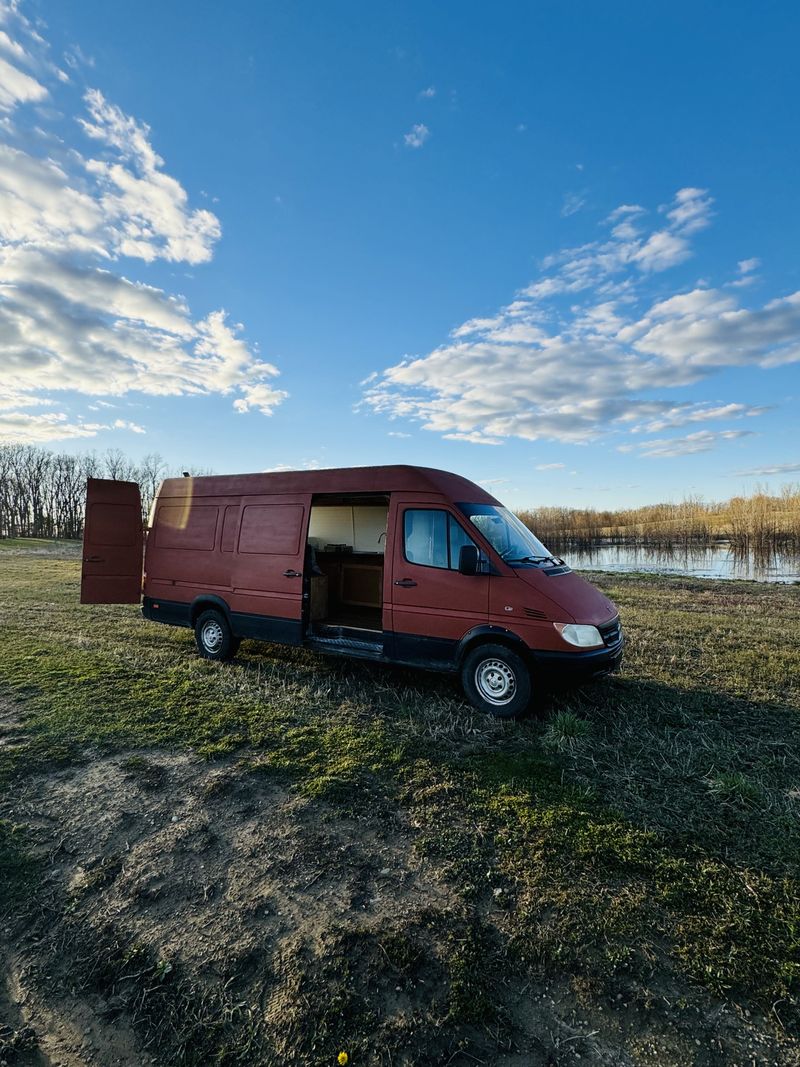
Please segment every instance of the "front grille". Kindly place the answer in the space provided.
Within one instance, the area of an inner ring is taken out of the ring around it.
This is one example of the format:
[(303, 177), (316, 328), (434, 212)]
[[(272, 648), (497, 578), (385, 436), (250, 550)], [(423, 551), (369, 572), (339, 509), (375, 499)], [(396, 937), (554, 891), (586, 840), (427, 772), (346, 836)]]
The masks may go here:
[(605, 624), (599, 626), (598, 629), (604, 642), (607, 647), (613, 648), (619, 645), (622, 640), (622, 633), (620, 620), (617, 616), (616, 618)]

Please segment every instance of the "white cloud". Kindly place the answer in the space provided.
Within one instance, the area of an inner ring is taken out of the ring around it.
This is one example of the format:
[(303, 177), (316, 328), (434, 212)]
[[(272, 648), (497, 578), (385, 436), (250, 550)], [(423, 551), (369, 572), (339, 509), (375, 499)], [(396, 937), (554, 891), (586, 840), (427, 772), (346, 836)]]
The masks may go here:
[(264, 468), (263, 473), (278, 473), (295, 471), (300, 470), (317, 470), (321, 469), (321, 464), (317, 459), (303, 460), (300, 464), (279, 464), (272, 467)]
[(745, 259), (738, 262), (738, 269), (740, 274), (744, 275), (749, 274), (757, 269), (761, 264), (760, 258), (754, 257), (753, 258)]
[(258, 384), (251, 386), (245, 387), (243, 397), (234, 401), (234, 408), (242, 414), (254, 408), (264, 415), (271, 415), (276, 407), (285, 399), (288, 394), (281, 390), (277, 390), (265, 384)]
[(800, 462), (792, 463), (769, 465), (754, 468), (735, 471), (734, 476), (753, 477), (762, 477), (800, 473)]
[(38, 102), (47, 97), (48, 91), (43, 85), (30, 75), (20, 70), (0, 55), (0, 110), (8, 112), (13, 110), (19, 104)]
[(645, 209), (640, 205), (636, 204), (622, 204), (617, 207), (607, 216), (606, 221), (609, 224), (613, 224), (624, 218), (641, 215), (646, 213)]
[(426, 125), (420, 123), (413, 125), (409, 132), (404, 135), (404, 144), (408, 147), (416, 149), (421, 148), (430, 137), (430, 131)]
[(118, 159), (112, 162), (90, 159), (85, 164), (87, 171), (96, 179), (101, 191), (100, 203), (106, 218), (110, 220), (118, 253), (151, 261), (158, 258), (195, 264), (208, 261), (221, 232), (219, 221), (213, 213), (205, 209), (188, 210), (188, 195), (179, 182), (161, 169), (164, 161), (154, 151), (149, 140), (149, 127), (124, 114), (118, 107), (107, 102), (99, 90), (92, 89), (84, 96), (91, 119), (78, 119), (86, 133), (116, 151)]
[[(701, 403), (694, 404), (685, 403), (670, 407), (664, 408), (655, 418), (631, 427), (630, 432), (634, 434), (660, 432), (666, 429), (675, 428), (697, 422), (760, 416), (771, 409), (765, 406), (750, 406), (740, 403), (730, 403), (713, 406)], [(618, 421), (632, 421), (627, 418)]]
[(0, 413), (0, 441), (13, 444), (35, 444), (47, 441), (94, 437), (98, 431), (108, 429), (107, 425), (94, 423), (70, 422), (64, 413), (55, 413), (35, 414), (19, 412)]
[[(694, 384), (723, 367), (741, 365), (771, 366), (800, 359), (800, 293), (774, 300), (762, 307), (746, 308), (726, 289), (699, 288), (648, 300), (652, 277), (692, 255), (691, 237), (707, 223), (713, 202), (705, 190), (686, 188), (662, 212), (667, 222), (648, 231), (642, 206), (623, 204), (606, 219), (611, 238), (563, 250), (543, 260), (541, 275), (494, 314), (478, 316), (453, 329), (448, 340), (425, 355), (406, 358), (365, 380), (362, 406), (382, 415), (417, 419), (423, 428), (452, 439), (494, 444), (510, 436), (584, 444), (605, 435), (635, 434), (640, 437), (679, 426), (760, 415), (767, 409), (723, 399), (715, 404), (680, 402), (668, 393)], [(735, 430), (694, 436), (687, 451), (698, 451), (747, 432)]]
[[(37, 441), (91, 436), (104, 428), (144, 432), (137, 424), (120, 419), (113, 424), (85, 423), (57, 410), (43, 414), (25, 410), (40, 404), (55, 406), (51, 395), (62, 389), (97, 398), (138, 392), (152, 396), (229, 394), (236, 410), (271, 414), (287, 394), (273, 385), (278, 369), (263, 360), (221, 309), (195, 320), (184, 297), (136, 281), (132, 262), (122, 271), (118, 259), (196, 263), (208, 262), (221, 232), (218, 218), (208, 210), (192, 208), (182, 183), (164, 171), (164, 162), (153, 148), (148, 126), (127, 115), (93, 88), (84, 97), (86, 112), (75, 117), (97, 159), (65, 145), (43, 129), (38, 153), (29, 147), (30, 138), (0, 146), (0, 358), (3, 368), (0, 407), (4, 412), (0, 438)], [(64, 75), (47, 59), (47, 45), (14, 7), (0, 32), (0, 64), (6, 55), (60, 85)], [(25, 83), (15, 76), (0, 92), (13, 92), (20, 103)], [(45, 92), (29, 88), (27, 99), (41, 99)]]
[(632, 258), (644, 271), (659, 271), (667, 269), (689, 258), (691, 254), (689, 243), (683, 235), (663, 230), (652, 234), (648, 239), (645, 244), (632, 253)]
[(387, 436), (398, 438), (410, 438), (412, 435), (408, 433), (399, 431), (389, 431)]
[(146, 432), (145, 428), (138, 424), (130, 420), (116, 419), (113, 424), (113, 427), (117, 429), (127, 430), (137, 434), (145, 434)]
[(95, 68), (95, 61), (94, 57), (85, 53), (78, 44), (71, 46), (68, 50), (64, 52), (64, 61), (72, 70), (77, 70), (82, 67)]
[(102, 256), (106, 255), (102, 234), (104, 219), (101, 207), (83, 188), (72, 186), (64, 168), (53, 159), (39, 159), (9, 145), (0, 145), (0, 238), (7, 244), (33, 245), (42, 248), (75, 249), (93, 251)]
[[(16, 62), (20, 62), (24, 65), (30, 64), (30, 56), (18, 41), (13, 40), (6, 31), (0, 29), (0, 51), (11, 57)], [(0, 18), (2, 18), (2, 9), (0, 9)]]
[(474, 431), (469, 433), (452, 433), (444, 434), (445, 439), (462, 441), (474, 444), (491, 445), (500, 445), (503, 441)]
[(708, 194), (708, 190), (688, 187), (678, 191), (672, 204), (667, 211), (667, 216), (674, 228), (686, 234), (693, 233), (709, 225), (713, 200)]
[(421, 91), (418, 95), (418, 99), (433, 99), (436, 95), (436, 88), (433, 86), (429, 86)]
[(577, 213), (586, 205), (586, 195), (582, 192), (572, 192), (565, 195), (562, 203), (561, 214), (562, 217), (568, 217)]
[(678, 438), (670, 438), (651, 440), (634, 445), (620, 446), (619, 451), (631, 451), (637, 448), (641, 456), (653, 458), (665, 458), (685, 456), (712, 450), (719, 442), (733, 440), (754, 435), (754, 431), (742, 430), (731, 430), (715, 431), (703, 430)]
[(800, 292), (771, 301), (763, 307), (750, 310), (743, 309), (712, 291), (703, 291), (703, 298), (713, 301), (710, 308), (697, 307), (664, 317), (637, 339), (635, 346), (639, 352), (660, 357), (667, 362), (688, 367), (706, 367), (753, 364), (771, 366), (800, 360)]
[(38, 396), (27, 395), (22, 393), (16, 392), (4, 386), (0, 385), (0, 411), (23, 408), (41, 406), (50, 406), (54, 403), (51, 399)]
[(550, 463), (548, 464), (541, 464), (537, 465), (535, 469), (540, 471), (555, 470), (565, 469), (565, 463)]

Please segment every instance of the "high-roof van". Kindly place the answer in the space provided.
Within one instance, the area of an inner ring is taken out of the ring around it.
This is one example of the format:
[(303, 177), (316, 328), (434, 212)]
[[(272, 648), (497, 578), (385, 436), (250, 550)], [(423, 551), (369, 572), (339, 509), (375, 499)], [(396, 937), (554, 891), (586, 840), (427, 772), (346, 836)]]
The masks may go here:
[(139, 603), (147, 620), (193, 628), (199, 653), (211, 660), (234, 657), (243, 638), (307, 647), (315, 651), (459, 674), (466, 697), (477, 707), (502, 718), (517, 715), (529, 704), (535, 686), (552, 676), (575, 682), (617, 669), (624, 641), (615, 604), (549, 552), (517, 517), (479, 486), (455, 474), (417, 466), (380, 466), (340, 469), (166, 479), (159, 488), (146, 529), (142, 526), (139, 488), (134, 482), (88, 480), (81, 588), (81, 603)]

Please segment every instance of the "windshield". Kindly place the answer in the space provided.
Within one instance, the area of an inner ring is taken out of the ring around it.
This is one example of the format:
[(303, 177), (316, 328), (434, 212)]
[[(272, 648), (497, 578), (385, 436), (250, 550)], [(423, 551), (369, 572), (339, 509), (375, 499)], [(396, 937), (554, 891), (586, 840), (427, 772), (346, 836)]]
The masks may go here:
[(461, 510), (491, 545), (504, 561), (513, 564), (530, 564), (559, 563), (521, 520), (506, 508), (492, 505), (462, 503), (458, 505)]

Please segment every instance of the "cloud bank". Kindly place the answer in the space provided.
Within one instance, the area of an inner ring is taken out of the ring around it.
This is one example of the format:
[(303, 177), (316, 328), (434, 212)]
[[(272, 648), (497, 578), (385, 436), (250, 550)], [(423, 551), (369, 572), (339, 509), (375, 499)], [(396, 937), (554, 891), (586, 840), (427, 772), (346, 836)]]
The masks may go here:
[[(222, 232), (219, 220), (211, 211), (190, 206), (188, 193), (152, 147), (150, 127), (125, 113), (94, 87), (86, 92), (75, 120), (75, 143), (67, 148), (46, 126), (47, 114), (38, 107), (46, 99), (54, 102), (68, 77), (49, 60), (46, 43), (14, 4), (0, 4), (0, 110), (5, 143), (0, 150), (0, 440), (39, 441), (90, 436), (109, 426), (72, 417), (63, 411), (39, 413), (44, 394), (62, 390), (95, 397), (140, 393), (150, 396), (231, 395), (234, 410), (270, 415), (287, 394), (275, 386), (278, 368), (260, 359), (256, 346), (244, 340), (242, 324), (233, 323), (223, 308), (196, 319), (183, 296), (136, 281), (137, 262), (201, 265), (210, 261)], [(141, 432), (141, 426), (119, 419), (111, 428)]]
[[(714, 289), (703, 285), (657, 300), (647, 296), (657, 278), (693, 256), (693, 238), (710, 224), (714, 202), (706, 190), (687, 186), (658, 211), (654, 224), (641, 204), (622, 204), (606, 218), (604, 238), (548, 256), (542, 263), (540, 276), (516, 294), (513, 301), (490, 316), (473, 318), (452, 330), (449, 340), (424, 356), (406, 358), (365, 381), (362, 406), (385, 416), (417, 420), (427, 429), (450, 439), (495, 445), (510, 437), (584, 444), (615, 434), (646, 435), (713, 420), (736, 420), (761, 414), (767, 409), (737, 402), (691, 403), (674, 398), (674, 391), (695, 384), (724, 367), (754, 365), (766, 368), (800, 360), (800, 291), (751, 309), (740, 306), (735, 283)], [(626, 448), (638, 455), (661, 457), (696, 453), (753, 432), (736, 430), (693, 432), (680, 443), (658, 438)], [(753, 258), (740, 262), (738, 275), (749, 276), (759, 263)]]

